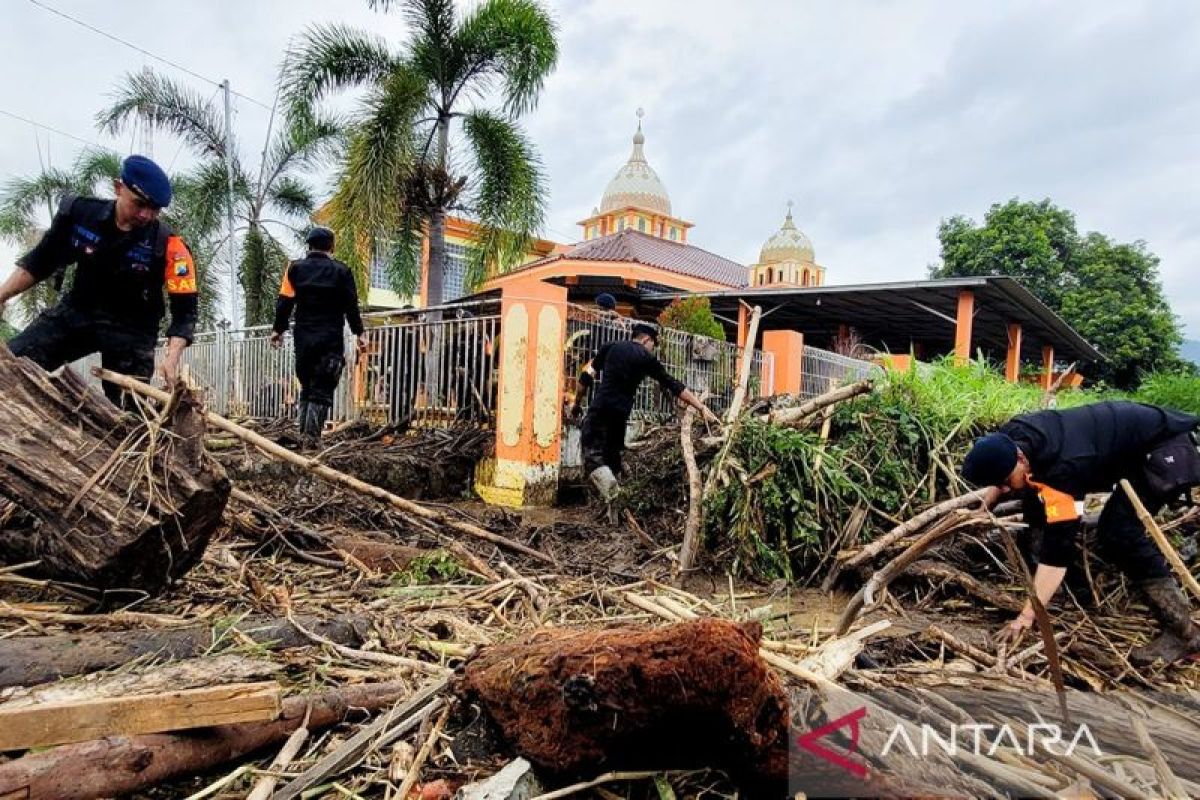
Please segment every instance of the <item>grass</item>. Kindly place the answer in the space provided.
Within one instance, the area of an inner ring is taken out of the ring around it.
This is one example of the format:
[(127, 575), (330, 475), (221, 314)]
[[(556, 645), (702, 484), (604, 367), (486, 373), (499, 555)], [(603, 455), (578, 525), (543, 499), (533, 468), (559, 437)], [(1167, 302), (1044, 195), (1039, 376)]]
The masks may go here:
[(1134, 395), (1134, 399), (1143, 402), (1168, 407), (1196, 415), (1200, 415), (1200, 376), (1189, 374), (1155, 373), (1145, 379)]

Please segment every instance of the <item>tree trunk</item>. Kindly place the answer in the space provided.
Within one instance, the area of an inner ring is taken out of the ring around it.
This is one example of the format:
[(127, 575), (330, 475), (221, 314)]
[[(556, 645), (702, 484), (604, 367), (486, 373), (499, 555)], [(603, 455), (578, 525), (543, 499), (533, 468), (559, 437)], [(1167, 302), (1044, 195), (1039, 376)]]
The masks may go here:
[[(764, 771), (773, 751), (787, 750), (787, 699), (779, 680), (758, 655), (759, 625), (752, 623), (742, 626), (723, 620), (702, 620), (658, 628), (633, 626), (594, 630), (543, 629), (515, 643), (492, 646), (467, 663), (458, 692), (480, 700), (520, 755), (548, 771), (568, 775), (608, 769), (702, 766), (725, 768), (746, 776)], [(786, 758), (783, 773), (760, 775), (766, 782), (780, 784), (786, 779)]]
[[(31, 685), (122, 665), (140, 656), (155, 654), (160, 660), (192, 658), (203, 655), (221, 641), (232, 642), (233, 629), (267, 648), (276, 649), (309, 645), (311, 641), (287, 619), (257, 618), (243, 620), (223, 629), (216, 629), (210, 624), (167, 630), (136, 630), (116, 632), (19, 637), (0, 640), (0, 686)], [(338, 642), (353, 645), (361, 642), (368, 623), (366, 618), (345, 615), (324, 621), (310, 617), (297, 617), (297, 622), (308, 631)]]
[(158, 419), (140, 424), (117, 409), (69, 369), (51, 377), (29, 360), (15, 358), (4, 346), (0, 351), (0, 492), (39, 521), (32, 529), (0, 530), (0, 559), (8, 563), (38, 562), (42, 574), (101, 590), (129, 589), (155, 594), (187, 572), (199, 559), (221, 520), (231, 487), (223, 469), (203, 452), (205, 422), (199, 399), (181, 387)]
[(335, 724), (355, 713), (376, 711), (407, 695), (412, 689), (404, 682), (359, 685), (331, 690), (308, 696), (296, 696), (285, 699), (281, 718), (271, 722), (233, 724), (175, 734), (152, 734), (129, 737), (119, 736), (83, 743), (63, 746), (32, 754), (0, 765), (0, 797), (20, 797), (29, 800), (86, 800), (132, 793), (182, 775), (199, 772), (240, 757), (287, 738), (293, 730), (306, 723), (310, 731)]

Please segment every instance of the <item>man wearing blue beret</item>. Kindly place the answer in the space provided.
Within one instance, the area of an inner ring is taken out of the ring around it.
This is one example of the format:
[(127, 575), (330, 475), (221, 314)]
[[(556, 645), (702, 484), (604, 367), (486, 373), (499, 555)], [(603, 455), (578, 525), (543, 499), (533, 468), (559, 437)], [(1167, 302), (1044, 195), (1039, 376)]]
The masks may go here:
[[(995, 432), (977, 440), (961, 466), (963, 477), (974, 485), (992, 487), (984, 501), (990, 506), (1009, 493), (1022, 500), (1025, 521), (1042, 535), (1034, 581), (1035, 591), (1043, 605), (1050, 603), (1074, 557), (1082, 502), (1086, 494), (1112, 492), (1100, 516), (1097, 529), (1098, 544), (1107, 561), (1119, 567), (1142, 591), (1162, 625), (1163, 633), (1147, 646), (1134, 648), (1130, 661), (1146, 664), (1161, 658), (1169, 662), (1200, 652), (1200, 626), (1191, 619), (1189, 603), (1171, 573), (1166, 559), (1145, 531), (1128, 497), (1116, 484), (1127, 479), (1151, 514), (1200, 482), (1200, 459), (1193, 433), (1200, 419), (1181, 412), (1133, 402), (1107, 401), (1062, 411), (1043, 411), (1015, 417)], [(1001, 631), (1002, 640), (1016, 641), (1035, 619), (1029, 602), (1018, 617)]]
[[(8, 344), (13, 354), (29, 358), (48, 371), (98, 351), (105, 369), (148, 380), (154, 372), (154, 352), (167, 302), (171, 313), (166, 352), (157, 371), (169, 386), (177, 377), (182, 353), (193, 337), (198, 307), (195, 263), (185, 243), (158, 216), (171, 201), (172, 189), (165, 172), (149, 158), (134, 154), (124, 160), (113, 200), (67, 195), (61, 200), (51, 226), (36, 245), (18, 260), (16, 269), (0, 288), (0, 314), (6, 302), (72, 264), (76, 265), (72, 285), (55, 306), (44, 312)], [(114, 403), (120, 401), (120, 388), (106, 383), (104, 392)]]

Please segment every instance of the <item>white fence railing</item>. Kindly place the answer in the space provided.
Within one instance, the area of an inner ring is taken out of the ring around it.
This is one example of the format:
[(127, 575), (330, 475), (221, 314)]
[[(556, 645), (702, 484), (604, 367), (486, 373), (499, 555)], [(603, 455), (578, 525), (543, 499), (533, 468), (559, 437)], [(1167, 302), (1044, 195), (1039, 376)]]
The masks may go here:
[[(367, 348), (361, 353), (347, 330), (343, 344), (347, 365), (335, 396), (333, 420), (363, 418), (380, 423), (405, 423), (421, 427), (442, 427), (456, 424), (491, 425), (496, 403), (496, 360), (500, 321), (493, 305), (445, 310), (445, 319), (428, 321), (423, 311), (370, 315), (366, 333)], [(290, 335), (285, 336), (281, 349), (271, 348), (269, 325), (200, 333), (184, 353), (182, 366), (191, 381), (206, 391), (206, 403), (215, 412), (229, 417), (294, 418), (300, 388), (295, 373), (294, 346)], [(90, 368), (101, 363), (97, 354), (73, 364), (77, 370), (90, 377)]]
[(805, 398), (816, 397), (834, 388), (879, 374), (883, 369), (876, 364), (807, 345), (802, 349), (801, 384), (801, 396)]

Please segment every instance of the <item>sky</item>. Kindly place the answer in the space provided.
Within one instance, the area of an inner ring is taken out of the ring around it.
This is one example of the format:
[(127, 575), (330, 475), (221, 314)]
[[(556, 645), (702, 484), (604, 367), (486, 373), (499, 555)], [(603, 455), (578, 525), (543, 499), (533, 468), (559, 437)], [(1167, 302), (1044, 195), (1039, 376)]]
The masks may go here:
[[(956, 213), (980, 219), (991, 204), (1014, 198), (1051, 201), (1074, 212), (1081, 231), (1098, 230), (1120, 241), (1144, 240), (1159, 257), (1167, 295), (1189, 338), (1200, 338), (1200, 199), (1200, 3), (1183, 0), (970, 3), (920, 0), (822, 3), (787, 0), (558, 0), (547, 3), (560, 28), (560, 62), (525, 127), (541, 152), (550, 188), (547, 238), (575, 242), (579, 227), (629, 153), (639, 107), (644, 109), (645, 155), (669, 190), (675, 214), (695, 223), (688, 241), (741, 263), (754, 263), (761, 245), (779, 226), (791, 199), (797, 225), (810, 237), (830, 284), (921, 278), (938, 257), (937, 226)], [(236, 91), (270, 107), (279, 63), (290, 40), (314, 24), (341, 22), (402, 43), (406, 28), (398, 15), (372, 12), (359, 0), (1, 0), (6, 15), (0, 41), (9, 68), (0, 88), (0, 178), (37, 172), (40, 163), (67, 164), (83, 144), (3, 115), (13, 113), (122, 152), (147, 149), (136, 131), (115, 140), (95, 132), (94, 118), (123, 74), (151, 65), (210, 97), (226, 76)], [(246, 154), (260, 150), (269, 112), (249, 99), (235, 98), (235, 130)], [(48, 5), (177, 63), (202, 77), (189, 75), (51, 13)], [(189, 155), (164, 133), (151, 141), (154, 158), (176, 170), (187, 166)], [(18, 253), (0, 244), (0, 275)], [(327, 173), (312, 176), (324, 196), (329, 192)]]

